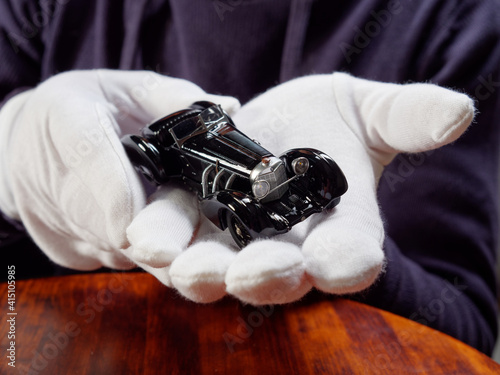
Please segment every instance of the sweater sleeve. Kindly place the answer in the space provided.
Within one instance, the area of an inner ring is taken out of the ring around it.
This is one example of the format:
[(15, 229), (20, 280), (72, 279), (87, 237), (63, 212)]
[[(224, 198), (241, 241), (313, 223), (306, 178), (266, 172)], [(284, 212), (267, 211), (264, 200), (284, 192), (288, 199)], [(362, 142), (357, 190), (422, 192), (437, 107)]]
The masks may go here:
[[(425, 52), (420, 54), (416, 64), (417, 69), (416, 80), (429, 81), (464, 91), (475, 99), (478, 112), (474, 124), (456, 143), (435, 151), (418, 155), (400, 155), (386, 169), (380, 181), (379, 196), (387, 234), (385, 245), (387, 260), (386, 271), (373, 287), (354, 298), (391, 311), (449, 334), (488, 354), (493, 350), (497, 333), (496, 275), (495, 271), (499, 226), (498, 220), (499, 194), (498, 182), (500, 135), (499, 113), (500, 105), (500, 46), (498, 42), (500, 36), (498, 7), (489, 2), (464, 1), (455, 9), (446, 9), (440, 13), (449, 17), (447, 23), (436, 22), (439, 27), (425, 43)], [(456, 2), (447, 2), (449, 8)]]
[(2, 56), (2, 63), (0, 67), (0, 103), (2, 104), (17, 93), (34, 86), (39, 82), (43, 52), (43, 44), (41, 40), (44, 29), (48, 27), (55, 8), (48, 2), (44, 2), (46, 7), (40, 7), (35, 1), (25, 0), (17, 1), (9, 0), (0, 2), (0, 56)]

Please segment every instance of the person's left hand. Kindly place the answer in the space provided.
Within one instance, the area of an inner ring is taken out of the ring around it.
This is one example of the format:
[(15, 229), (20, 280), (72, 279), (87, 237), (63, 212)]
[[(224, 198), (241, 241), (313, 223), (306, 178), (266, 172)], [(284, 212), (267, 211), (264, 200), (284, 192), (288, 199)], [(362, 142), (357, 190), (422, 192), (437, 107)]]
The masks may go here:
[[(420, 152), (440, 147), (457, 139), (471, 123), (474, 113), (472, 102), (467, 96), (429, 84), (396, 85), (358, 79), (345, 74), (337, 73), (301, 78), (282, 84), (254, 99), (233, 116), (236, 126), (250, 137), (259, 140), (265, 148), (277, 155), (291, 148), (302, 147), (316, 148), (330, 155), (344, 172), (350, 187), (334, 210), (313, 216), (284, 235), (254, 241), (238, 252), (229, 234), (219, 230), (198, 212), (196, 198), (181, 187), (172, 185), (162, 186), (152, 198), (152, 202), (135, 218), (127, 232), (132, 247), (124, 252), (136, 253), (135, 261), (144, 256), (144, 268), (191, 300), (202, 302), (213, 302), (228, 293), (250, 304), (286, 303), (302, 297), (312, 286), (329, 293), (341, 294), (357, 292), (371, 286), (384, 267), (384, 230), (377, 203), (376, 186), (383, 170), (398, 152)], [(191, 245), (177, 255), (172, 263), (160, 261), (164, 250), (173, 246), (171, 233), (184, 229), (175, 224), (187, 217), (194, 224), (198, 223)]]
[[(146, 71), (132, 71), (97, 69), (58, 73), (33, 88), (13, 96), (0, 109), (0, 211), (12, 219), (19, 220), (38, 247), (55, 263), (72, 269), (91, 270), (105, 266), (116, 269), (128, 269), (135, 267), (133, 253), (122, 254), (120, 248), (129, 247), (126, 231), (136, 214), (146, 206), (146, 194), (142, 183), (129, 160), (120, 140), (122, 133), (136, 132), (145, 124), (161, 115), (189, 105), (197, 100), (218, 101), (232, 114), (241, 106), (235, 98), (209, 94), (191, 82)], [(188, 244), (192, 235), (177, 231), (176, 240)]]

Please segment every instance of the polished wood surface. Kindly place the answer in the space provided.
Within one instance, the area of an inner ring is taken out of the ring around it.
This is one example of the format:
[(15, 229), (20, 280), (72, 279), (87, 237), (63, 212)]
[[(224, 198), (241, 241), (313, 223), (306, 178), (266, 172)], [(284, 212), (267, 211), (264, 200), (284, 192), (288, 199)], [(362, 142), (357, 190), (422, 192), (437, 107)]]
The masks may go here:
[(7, 316), (7, 283), (0, 284), (3, 314), (0, 330), (2, 349), (0, 374), (187, 374), (456, 374), (500, 374), (500, 366), (474, 349), (448, 336), (398, 316), (353, 301), (314, 296), (292, 305), (260, 308), (246, 306), (228, 297), (214, 304), (202, 305), (187, 301), (149, 275), (141, 273), (115, 273), (82, 275), (20, 281), (16, 282), (15, 370), (7, 365), (8, 360), (4, 354), (9, 346)]

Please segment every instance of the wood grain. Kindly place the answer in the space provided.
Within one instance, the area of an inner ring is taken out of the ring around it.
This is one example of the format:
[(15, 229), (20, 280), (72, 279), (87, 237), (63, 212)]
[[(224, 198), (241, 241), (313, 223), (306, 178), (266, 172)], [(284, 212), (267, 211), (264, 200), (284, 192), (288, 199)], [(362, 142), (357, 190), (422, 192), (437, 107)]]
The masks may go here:
[[(83, 275), (21, 281), (16, 283), (16, 371), (7, 366), (8, 359), (1, 355), (0, 374), (239, 374), (500, 374), (500, 366), (478, 351), (446, 335), (395, 315), (355, 302), (315, 295), (293, 305), (256, 307), (244, 305), (229, 297), (215, 304), (201, 305), (187, 301), (149, 275), (141, 273), (116, 273)], [(8, 347), (6, 316), (7, 312), (7, 283), (0, 285), (3, 315), (0, 333), (3, 355)]]

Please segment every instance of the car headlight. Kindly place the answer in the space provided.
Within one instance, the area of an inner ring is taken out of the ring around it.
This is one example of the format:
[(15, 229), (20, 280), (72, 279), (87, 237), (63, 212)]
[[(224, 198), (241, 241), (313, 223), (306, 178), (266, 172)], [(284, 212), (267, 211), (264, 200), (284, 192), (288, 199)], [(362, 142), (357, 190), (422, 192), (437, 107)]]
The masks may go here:
[(309, 161), (307, 158), (303, 157), (299, 157), (299, 158), (294, 159), (291, 164), (293, 170), (296, 175), (301, 175), (307, 172), (307, 171), (309, 167)]
[(261, 181), (255, 181), (252, 186), (252, 191), (255, 197), (259, 199), (263, 198), (264, 197), (269, 193), (270, 189), (270, 185), (267, 181), (263, 180), (259, 180)]

